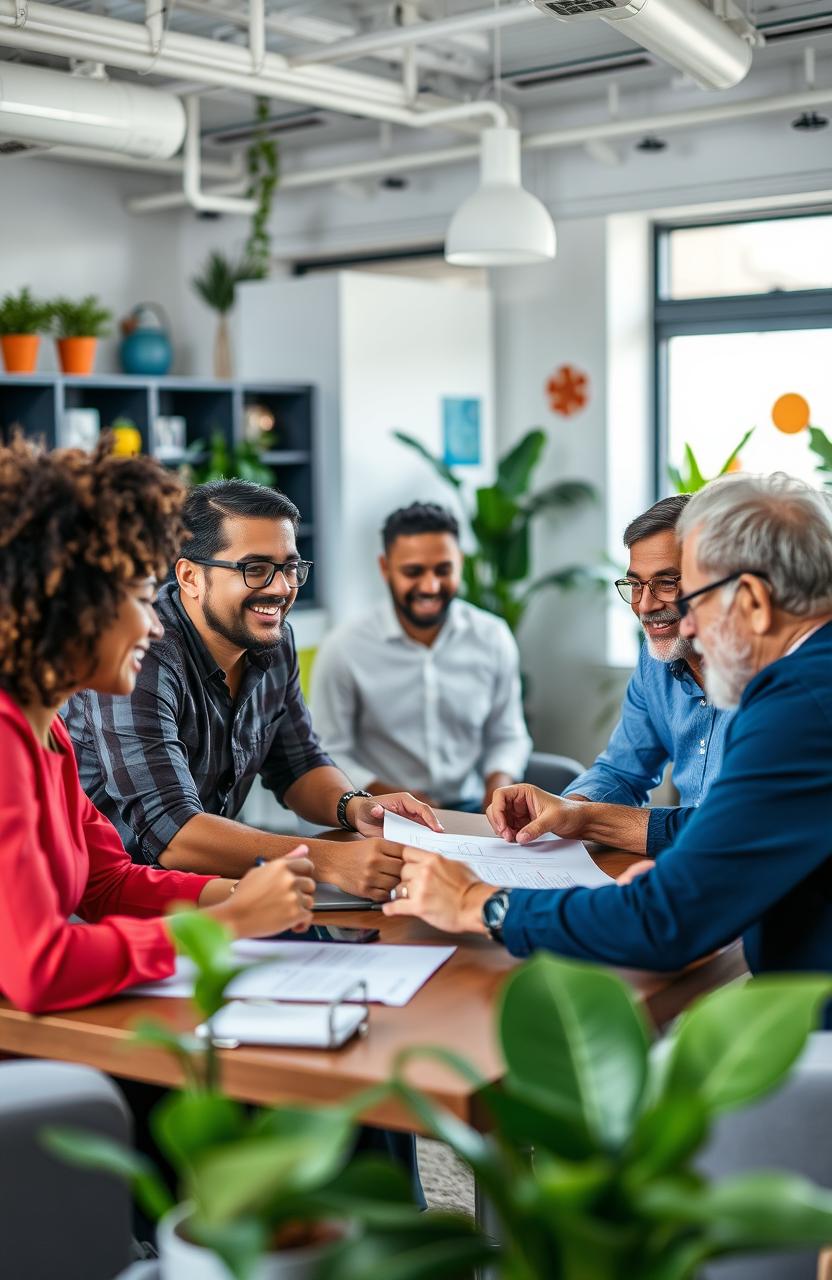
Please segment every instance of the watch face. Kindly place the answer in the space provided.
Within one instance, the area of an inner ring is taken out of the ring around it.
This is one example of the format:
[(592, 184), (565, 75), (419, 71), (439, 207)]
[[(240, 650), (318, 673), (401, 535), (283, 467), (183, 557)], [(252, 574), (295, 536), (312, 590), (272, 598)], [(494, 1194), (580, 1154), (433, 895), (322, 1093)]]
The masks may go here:
[(509, 907), (509, 895), (507, 891), (501, 890), (486, 900), (482, 910), (483, 921), (490, 930), (499, 930), (503, 924)]

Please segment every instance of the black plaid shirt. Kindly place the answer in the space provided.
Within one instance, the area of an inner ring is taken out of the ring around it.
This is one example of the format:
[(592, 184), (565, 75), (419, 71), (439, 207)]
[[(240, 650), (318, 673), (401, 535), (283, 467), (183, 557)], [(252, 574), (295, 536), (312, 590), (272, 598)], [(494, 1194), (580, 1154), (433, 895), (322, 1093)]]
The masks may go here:
[(294, 638), (287, 624), (283, 644), (269, 657), (250, 654), (237, 699), (233, 702), (223, 676), (181, 605), (175, 582), (162, 586), (157, 607), (166, 635), (150, 647), (132, 695), (124, 698), (84, 691), (71, 698), (62, 712), (74, 744), (82, 786), (97, 808), (114, 823), (134, 861), (153, 864), (190, 817), (203, 812), (233, 818), (238, 814), (257, 774), (282, 803), (286, 790), (309, 770), (333, 763), (320, 747), (301, 692)]

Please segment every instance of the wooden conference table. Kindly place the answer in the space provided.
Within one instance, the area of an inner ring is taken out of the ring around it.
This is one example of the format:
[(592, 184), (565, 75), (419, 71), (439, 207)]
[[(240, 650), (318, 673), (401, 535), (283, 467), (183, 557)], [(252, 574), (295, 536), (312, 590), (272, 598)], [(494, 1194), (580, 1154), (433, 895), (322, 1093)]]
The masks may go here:
[[(371, 1005), (368, 1035), (334, 1051), (246, 1047), (222, 1051), (222, 1080), (229, 1095), (255, 1103), (334, 1103), (387, 1079), (395, 1055), (406, 1046), (433, 1045), (456, 1051), (469, 1059), (489, 1082), (501, 1078), (502, 1065), (493, 1027), (496, 998), (506, 975), (518, 962), (487, 938), (451, 938), (414, 919), (387, 919), (379, 911), (316, 913), (316, 923), (378, 926), (383, 942), (431, 943), (454, 942), (458, 950), (403, 1009)], [(198, 1021), (187, 1000), (123, 997), (87, 1008), (37, 1017), (23, 1013), (0, 1000), (0, 1054), (49, 1058), (89, 1064), (115, 1076), (173, 1086), (182, 1082), (178, 1067), (164, 1051), (131, 1042), (131, 1029), (138, 1020), (152, 1017), (183, 1031)], [(737, 943), (678, 974), (619, 971), (631, 984), (657, 1027), (663, 1026), (696, 997), (746, 972), (741, 948)], [(476, 1125), (480, 1119), (473, 1087), (440, 1064), (426, 1061), (414, 1063), (408, 1077), (458, 1117)], [(413, 1116), (392, 1099), (369, 1112), (366, 1119), (390, 1127), (419, 1131)], [(618, 875), (637, 858), (629, 853), (593, 850), (593, 857), (609, 875)], [(484, 819), (442, 814), (448, 830), (475, 832)]]

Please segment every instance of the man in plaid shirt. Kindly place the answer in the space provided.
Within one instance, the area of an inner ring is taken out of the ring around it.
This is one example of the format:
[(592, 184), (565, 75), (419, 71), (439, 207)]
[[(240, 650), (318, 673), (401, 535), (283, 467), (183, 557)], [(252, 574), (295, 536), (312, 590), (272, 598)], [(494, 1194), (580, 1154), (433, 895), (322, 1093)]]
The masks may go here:
[(280, 857), (297, 845), (295, 838), (259, 831), (235, 820), (256, 776), (297, 815), (322, 827), (345, 826), (364, 837), (347, 843), (310, 838), (307, 843), (318, 879), (382, 902), (398, 882), (402, 847), (381, 837), (385, 807), (441, 829), (430, 808), (404, 792), (374, 798), (356, 791), (320, 747), (301, 693), (294, 637), (285, 619), (312, 566), (299, 558), (296, 541), (299, 511), (285, 496), (267, 487), (232, 479), (195, 487), (189, 495), (184, 515), (191, 535), (176, 565), (176, 577), (161, 588), (156, 608), (166, 633), (144, 657), (133, 695), (121, 699), (84, 690), (69, 701), (64, 714), (75, 747), (82, 785), (98, 809), (114, 822), (134, 860), (180, 869), (237, 877), (253, 865), (256, 857)]

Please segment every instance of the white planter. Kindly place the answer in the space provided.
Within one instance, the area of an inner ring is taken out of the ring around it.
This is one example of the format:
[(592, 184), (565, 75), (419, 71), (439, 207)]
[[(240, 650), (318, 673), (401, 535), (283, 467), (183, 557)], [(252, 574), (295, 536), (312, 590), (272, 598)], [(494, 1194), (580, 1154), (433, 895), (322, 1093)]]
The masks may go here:
[[(178, 1206), (161, 1220), (158, 1227), (158, 1239), (160, 1280), (229, 1280), (230, 1274), (222, 1261), (211, 1251), (184, 1239), (177, 1229), (191, 1213), (191, 1206), (186, 1203)], [(311, 1280), (323, 1256), (334, 1246), (331, 1242), (264, 1255), (254, 1272), (254, 1280)]]

